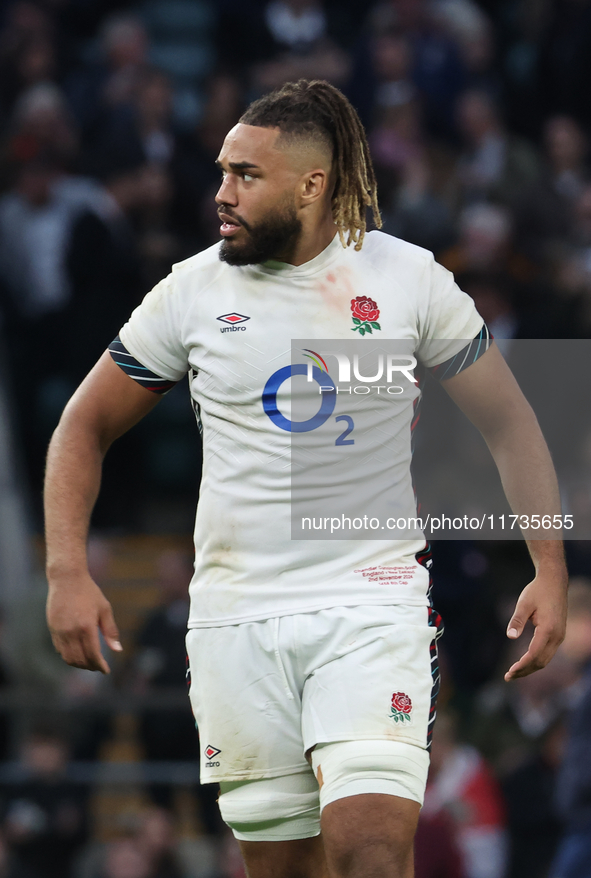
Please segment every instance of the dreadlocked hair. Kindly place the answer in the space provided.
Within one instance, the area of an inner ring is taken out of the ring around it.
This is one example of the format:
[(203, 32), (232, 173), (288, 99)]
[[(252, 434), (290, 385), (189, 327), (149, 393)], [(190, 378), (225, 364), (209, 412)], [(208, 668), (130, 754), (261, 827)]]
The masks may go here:
[(332, 212), (343, 248), (354, 242), (355, 250), (361, 249), (366, 231), (366, 207), (371, 206), (375, 226), (380, 229), (382, 224), (377, 201), (377, 186), (365, 131), (356, 111), (342, 92), (326, 81), (302, 79), (296, 82), (288, 83), (252, 103), (240, 119), (241, 123), (259, 127), (277, 127), (286, 136), (319, 140), (331, 149), (335, 181), (335, 186), (332, 198)]

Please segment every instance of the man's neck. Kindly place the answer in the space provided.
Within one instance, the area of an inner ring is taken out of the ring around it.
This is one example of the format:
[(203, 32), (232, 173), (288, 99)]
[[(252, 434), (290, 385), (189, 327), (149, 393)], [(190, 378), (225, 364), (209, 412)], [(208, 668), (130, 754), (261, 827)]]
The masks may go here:
[(311, 230), (304, 230), (290, 253), (275, 257), (274, 261), (282, 262), (296, 266), (301, 265), (310, 261), (320, 254), (333, 240), (337, 232), (337, 228), (331, 216), (327, 221)]

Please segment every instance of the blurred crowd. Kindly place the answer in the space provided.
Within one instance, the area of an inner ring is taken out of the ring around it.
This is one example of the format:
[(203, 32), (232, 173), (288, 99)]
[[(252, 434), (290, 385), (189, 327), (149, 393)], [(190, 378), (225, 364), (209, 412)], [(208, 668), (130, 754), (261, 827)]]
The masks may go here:
[[(36, 0), (4, 3), (0, 12), (0, 325), (9, 393), (35, 514), (47, 440), (68, 397), (145, 293), (174, 263), (219, 240), (214, 199), (219, 177), (214, 162), (223, 139), (249, 101), (282, 82), (302, 76), (328, 78), (352, 99), (367, 127), (376, 170), (385, 231), (432, 250), (472, 296), (496, 338), (588, 338), (591, 333), (591, 195), (588, 90), (591, 41), (591, 5), (585, 0), (378, 0), (364, 5), (345, 0), (232, 0), (220, 6), (209, 0)], [(145, 471), (155, 473), (156, 488), (182, 493), (184, 467), (169, 462), (195, 453), (190, 446), (168, 454), (171, 438), (164, 429), (148, 440), (130, 436), (113, 452), (112, 475), (97, 515), (108, 525), (125, 504), (124, 524), (145, 528)], [(134, 483), (132, 504), (124, 503), (120, 482)]]
[[(385, 231), (432, 250), (471, 296), (497, 339), (589, 339), (591, 323), (591, 0), (228, 0), (222, 5), (209, 0), (8, 0), (0, 6), (0, 398), (11, 412), (15, 464), (33, 529), (40, 529), (39, 500), (45, 447), (66, 400), (148, 289), (178, 261), (218, 241), (215, 159), (224, 137), (251, 100), (285, 81), (301, 77), (329, 79), (350, 97), (366, 125), (377, 175)], [(170, 551), (158, 559), (154, 599), (130, 635), (128, 651), (108, 683), (58, 665), (43, 625), (43, 582), (36, 583), (7, 616), (0, 671), (0, 699), (17, 688), (71, 703), (120, 697), (144, 704), (131, 716), (121, 710), (66, 713), (67, 722), (16, 721), (6, 706), (0, 712), (0, 878), (238, 878), (243, 875), (236, 847), (216, 817), (215, 792), (158, 767), (197, 764), (198, 746), (184, 690), (184, 640), (190, 560)], [(501, 676), (524, 644), (505, 646), (504, 630), (517, 594), (532, 572), (520, 543), (435, 542), (436, 602), (448, 626), (442, 645), (443, 688), (430, 783), (417, 838), (417, 878), (588, 878), (591, 873), (591, 677), (591, 553), (585, 540), (567, 545), (574, 585), (569, 635), (550, 668), (507, 686)], [(100, 531), (189, 531), (197, 493), (200, 451), (185, 388), (178, 387), (110, 455), (94, 526)], [(91, 772), (105, 760), (108, 746), (153, 766), (145, 778), (111, 788)], [(586, 479), (569, 487), (570, 507), (591, 519), (591, 441), (583, 440)], [(91, 552), (99, 583), (108, 562), (108, 548), (98, 539)], [(102, 807), (121, 816), (98, 834)]]
[[(124, 653), (110, 658), (112, 674), (106, 677), (66, 666), (54, 652), (44, 618), (45, 585), (42, 578), (8, 610), (0, 642), (0, 878), (245, 878), (236, 842), (221, 821), (216, 802), (217, 786), (198, 784), (198, 764), (206, 742), (199, 744), (186, 693), (184, 641), (189, 607), (187, 586), (192, 572), (191, 552), (182, 546), (156, 552), (153, 576), (126, 591), (113, 583), (117, 549), (112, 539), (94, 536), (89, 548), (91, 574), (111, 599), (121, 628)], [(427, 792), (416, 839), (416, 878), (589, 878), (591, 838), (591, 577), (572, 577), (566, 639), (549, 667), (507, 685), (502, 675), (525, 650), (532, 630), (510, 644), (503, 635), (516, 595), (532, 571), (521, 544), (452, 541), (434, 543), (434, 560), (438, 573), (433, 598), (447, 620), (447, 632), (440, 642), (442, 684)]]

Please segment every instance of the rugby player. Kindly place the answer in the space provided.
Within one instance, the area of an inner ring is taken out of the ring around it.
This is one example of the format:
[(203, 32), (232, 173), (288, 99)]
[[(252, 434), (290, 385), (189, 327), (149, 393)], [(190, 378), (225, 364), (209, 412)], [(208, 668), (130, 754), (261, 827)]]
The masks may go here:
[[(290, 422), (264, 394), (290, 376), (292, 338), (345, 339), (365, 335), (411, 340), (424, 365), (441, 374), (447, 392), (485, 436), (514, 512), (561, 513), (556, 476), (536, 420), (470, 299), (427, 251), (381, 233), (376, 186), (365, 134), (355, 111), (340, 91), (325, 82), (302, 81), (285, 86), (253, 103), (226, 137), (217, 161), (222, 179), (217, 197), (222, 242), (176, 266), (148, 295), (68, 403), (49, 449), (46, 486), (48, 620), (55, 647), (69, 665), (109, 672), (100, 648), (99, 629), (110, 649), (121, 649), (111, 607), (87, 571), (86, 544), (90, 517), (99, 489), (102, 460), (110, 445), (157, 405), (160, 395), (189, 373), (192, 399), (203, 429), (204, 465), (195, 529), (196, 560), (187, 643), (192, 679), (190, 695), (202, 742), (202, 782), (220, 782), (220, 813), (239, 840), (250, 878), (410, 878), (413, 873), (413, 839), (425, 787), (438, 681), (436, 639), (440, 619), (428, 602), (430, 557), (424, 537), (400, 540), (290, 540)], [(525, 655), (507, 671), (506, 680), (531, 673), (549, 662), (564, 634), (566, 575), (561, 540), (527, 540), (537, 574), (520, 595), (507, 635), (518, 638), (529, 619), (536, 629)], [(401, 410), (396, 427), (405, 437), (396, 466), (400, 493), (410, 497), (410, 407)], [(368, 205), (378, 229), (365, 233)], [(439, 339), (436, 358), (424, 344)]]

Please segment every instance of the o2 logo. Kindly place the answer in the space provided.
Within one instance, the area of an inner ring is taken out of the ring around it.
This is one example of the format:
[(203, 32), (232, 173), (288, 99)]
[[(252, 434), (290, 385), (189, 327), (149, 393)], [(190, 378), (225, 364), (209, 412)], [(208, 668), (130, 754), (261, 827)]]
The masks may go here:
[[(316, 366), (312, 367), (312, 377), (322, 389), (320, 394), (321, 404), (317, 413), (312, 417), (304, 421), (291, 421), (280, 412), (277, 405), (277, 395), (280, 387), (287, 380), (296, 375), (309, 375), (310, 367), (302, 364), (297, 364), (283, 367), (274, 373), (267, 381), (263, 391), (262, 400), (264, 411), (275, 425), (281, 429), (290, 432), (306, 432), (316, 429), (324, 424), (332, 416), (336, 403), (336, 388), (330, 376)], [(343, 433), (335, 440), (335, 445), (349, 445), (354, 444), (354, 440), (345, 438), (355, 429), (353, 419), (347, 415), (342, 415), (335, 418), (335, 422), (346, 421), (347, 427)]]

